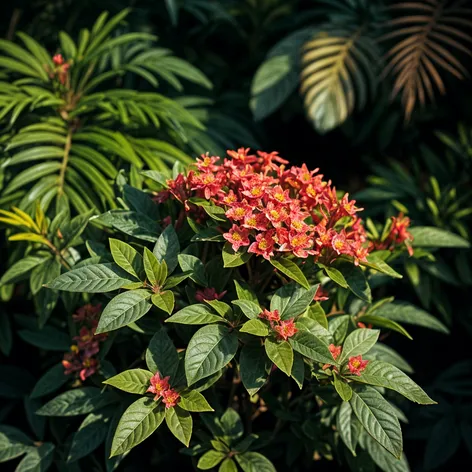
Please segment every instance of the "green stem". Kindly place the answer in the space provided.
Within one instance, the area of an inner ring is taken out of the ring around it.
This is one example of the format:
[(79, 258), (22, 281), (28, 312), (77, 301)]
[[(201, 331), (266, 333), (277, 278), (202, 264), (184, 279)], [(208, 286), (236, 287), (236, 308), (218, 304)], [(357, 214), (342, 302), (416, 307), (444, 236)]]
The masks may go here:
[(64, 149), (63, 159), (61, 165), (59, 177), (58, 188), (59, 186), (58, 193), (59, 196), (63, 195), (64, 192), (65, 176), (68, 164), (69, 157), (72, 144), (72, 138), (73, 130), (71, 125), (69, 125), (69, 129), (66, 137), (66, 141)]

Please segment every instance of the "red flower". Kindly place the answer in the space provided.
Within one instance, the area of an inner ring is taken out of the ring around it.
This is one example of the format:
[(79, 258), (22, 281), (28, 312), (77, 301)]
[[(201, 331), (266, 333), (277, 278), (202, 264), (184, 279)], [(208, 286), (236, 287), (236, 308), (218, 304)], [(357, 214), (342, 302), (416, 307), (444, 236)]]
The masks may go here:
[(64, 59), (62, 55), (60, 54), (55, 54), (52, 59), (54, 64), (57, 65), (63, 65), (64, 63)]
[(256, 236), (256, 241), (249, 246), (248, 252), (254, 253), (260, 255), (262, 255), (265, 259), (269, 260), (274, 254), (273, 249), (274, 251), (274, 244), (275, 242), (273, 238), (274, 234), (274, 230), (272, 230), (261, 233)]
[(286, 340), (291, 337), (298, 332), (298, 330), (295, 325), (294, 319), (289, 319), (291, 320), (284, 321), (280, 321), (279, 325), (275, 326), (273, 329), (277, 332), (279, 337), (284, 340)]
[(319, 286), (316, 292), (313, 300), (316, 301), (325, 301), (329, 299), (329, 292), (326, 290), (320, 285)]
[(169, 390), (165, 390), (162, 394), (162, 400), (166, 407), (167, 408), (175, 407), (180, 399), (180, 395), (176, 391), (172, 389), (167, 389)]
[(249, 231), (246, 229), (238, 226), (234, 224), (228, 233), (224, 233), (223, 236), (226, 240), (232, 244), (233, 251), (238, 251), (241, 246), (248, 246), (250, 243), (248, 236), (249, 236)]
[(159, 372), (156, 372), (150, 380), (150, 387), (145, 391), (155, 394), (154, 400), (158, 400), (159, 398), (163, 397), (164, 392), (170, 389), (169, 381), (170, 377), (169, 376), (162, 378)]
[(350, 248), (349, 244), (346, 239), (346, 236), (344, 232), (343, 232), (336, 234), (332, 239), (332, 246), (335, 251), (339, 254), (350, 252)]
[(254, 229), (262, 231), (266, 230), (268, 227), (268, 221), (263, 213), (253, 214), (250, 209), (244, 218), (244, 222), (242, 226), (248, 229)]
[(102, 309), (102, 305), (100, 303), (96, 305), (87, 304), (77, 309), (76, 313), (72, 315), (73, 322), (88, 322), (96, 320)]
[(265, 309), (259, 314), (259, 318), (265, 319), (271, 322), (279, 322), (280, 320), (280, 315), (278, 310), (268, 311), (270, 310)]
[(204, 302), (206, 300), (221, 300), (227, 292), (228, 291), (223, 291), (222, 293), (218, 294), (215, 289), (216, 288), (205, 288), (202, 290), (197, 290), (195, 296), (196, 301), (200, 302)]
[(329, 350), (331, 353), (334, 360), (336, 360), (339, 356), (341, 354), (342, 348), (341, 346), (335, 346), (334, 344), (330, 344), (329, 346)]
[(362, 355), (357, 355), (359, 356), (353, 356), (349, 358), (348, 367), (349, 371), (353, 374), (359, 376), (360, 376), (362, 371), (365, 369), (369, 362), (368, 360), (364, 360), (362, 359)]

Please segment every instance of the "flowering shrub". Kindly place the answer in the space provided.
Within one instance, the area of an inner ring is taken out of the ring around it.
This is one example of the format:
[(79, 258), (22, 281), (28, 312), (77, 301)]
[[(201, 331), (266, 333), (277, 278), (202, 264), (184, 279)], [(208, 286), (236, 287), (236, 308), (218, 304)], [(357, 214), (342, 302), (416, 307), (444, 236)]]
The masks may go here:
[[(45, 418), (88, 415), (77, 432), (57, 446), (71, 461), (84, 460), (104, 441), (107, 470), (113, 470), (128, 453), (154, 433), (169, 445), (166, 429), (186, 447), (182, 454), (193, 457), (199, 469), (270, 471), (316, 459), (345, 461), (356, 471), (364, 460), (385, 470), (407, 470), (399, 421), (404, 415), (394, 404), (400, 395), (421, 405), (435, 403), (406, 373), (409, 364), (383, 342), (391, 331), (410, 336), (386, 307), (393, 306), (391, 297), (375, 301), (370, 284), (380, 276), (401, 277), (385, 260), (408, 256), (414, 242), (408, 230), (409, 221), (401, 216), (389, 222), (382, 236), (374, 237), (365, 230), (354, 201), (341, 194), (315, 170), (291, 166), (276, 153), (250, 153), (249, 149), (228, 152), (227, 158), (203, 156), (189, 172), (169, 180), (157, 171), (146, 171), (155, 191), (145, 192), (124, 184), (119, 208), (90, 219), (89, 225), (104, 229), (110, 250), (98, 240), (86, 240), (89, 258), (77, 258), (78, 250), (55, 246), (64, 236), (77, 242), (85, 228), (85, 223), (50, 223), (39, 210), (36, 216), (45, 220), (37, 252), (49, 248), (60, 263), (58, 277), (45, 276), (48, 292), (62, 298), (65, 307), (75, 307), (69, 326), (73, 344), (60, 363), (38, 381), (31, 395), (35, 398), (47, 397), (66, 384), (71, 388), (44, 402), (35, 413)], [(81, 293), (87, 303), (78, 308), (80, 297)], [(151, 217), (155, 226), (146, 226)], [(10, 281), (13, 268), (5, 276)], [(132, 210), (133, 220), (125, 219)]]

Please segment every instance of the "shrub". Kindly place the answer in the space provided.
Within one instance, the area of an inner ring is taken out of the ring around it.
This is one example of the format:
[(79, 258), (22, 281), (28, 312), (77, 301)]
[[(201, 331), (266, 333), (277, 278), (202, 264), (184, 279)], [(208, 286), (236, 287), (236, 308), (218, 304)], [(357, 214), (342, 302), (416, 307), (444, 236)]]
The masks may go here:
[[(9, 215), (33, 240), (28, 257), (14, 265), (4, 277), (10, 281), (28, 278), (33, 267), (30, 283), (36, 288), (47, 282), (47, 293), (62, 300), (67, 314), (57, 309), (42, 330), (32, 327), (22, 330), (22, 339), (47, 351), (65, 345), (62, 361), (51, 366), (49, 356), (43, 358), (43, 375), (27, 393), (39, 418), (49, 418), (52, 427), (60, 417), (71, 436), (58, 431), (39, 447), (15, 427), (1, 427), (7, 459), (27, 453), (23, 461), (39, 460), (45, 470), (54, 457), (70, 462), (87, 461), (91, 453), (105, 442), (107, 471), (112, 469), (134, 448), (154, 433), (161, 439), (153, 447), (163, 454), (176, 447), (169, 439), (169, 433), (188, 448), (182, 452), (196, 459), (198, 469), (238, 470), (282, 470), (297, 461), (308, 466), (313, 457), (347, 462), (353, 470), (374, 463), (384, 470), (408, 470), (399, 422), (405, 415), (396, 405), (398, 394), (421, 405), (435, 403), (405, 372), (411, 371), (406, 361), (383, 341), (388, 331), (410, 336), (397, 321), (411, 322), (389, 298), (374, 299), (377, 277), (401, 277), (385, 260), (400, 261), (413, 251), (408, 219), (398, 217), (377, 238), (365, 231), (354, 201), (339, 193), (317, 170), (291, 166), (276, 153), (252, 153), (243, 147), (223, 160), (205, 154), (190, 171), (168, 179), (156, 172), (148, 174), (160, 183), (157, 192), (146, 192), (124, 184), (116, 203), (118, 207), (88, 222), (104, 231), (92, 231), (93, 239), (82, 240), (89, 215), (49, 221), (38, 206), (35, 219), (17, 210)], [(87, 415), (77, 430), (73, 417)]]

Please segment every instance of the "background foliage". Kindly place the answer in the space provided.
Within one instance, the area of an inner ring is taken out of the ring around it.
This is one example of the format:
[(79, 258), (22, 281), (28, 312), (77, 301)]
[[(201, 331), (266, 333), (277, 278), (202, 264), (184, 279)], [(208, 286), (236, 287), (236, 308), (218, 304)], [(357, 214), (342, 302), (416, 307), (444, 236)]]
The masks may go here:
[[(375, 221), (402, 211), (408, 214), (415, 225), (435, 225), (470, 240), (472, 211), (470, 207), (472, 128), (470, 80), (471, 20), (469, 2), (430, 0), (403, 3), (382, 1), (338, 0), (318, 2), (307, 0), (167, 0), (163, 2), (136, 0), (125, 24), (121, 24), (109, 41), (128, 35), (129, 43), (103, 49), (96, 75), (114, 71), (120, 76), (100, 85), (100, 102), (93, 99), (80, 124), (90, 133), (96, 124), (108, 123), (100, 139), (72, 146), (63, 180), (71, 195), (82, 195), (70, 198), (72, 216), (90, 207), (111, 208), (111, 188), (120, 183), (118, 169), (161, 168), (174, 159), (185, 162), (188, 157), (207, 150), (214, 153), (243, 144), (278, 150), (293, 163), (305, 161), (322, 168), (326, 176), (355, 195)], [(406, 450), (413, 470), (449, 470), (470, 460), (472, 435), (462, 418), (470, 413), (472, 390), (470, 382), (472, 363), (467, 347), (472, 335), (472, 313), (465, 298), (472, 282), (470, 250), (444, 248), (428, 256), (405, 261), (407, 277), (391, 286), (400, 299), (422, 306), (450, 329), (449, 335), (410, 331), (415, 339), (415, 349), (406, 341), (394, 340), (415, 369), (419, 384), (432, 386), (428, 392), (441, 396), (441, 407), (432, 414), (414, 410), (406, 430)], [(48, 101), (50, 91), (39, 76), (29, 76), (33, 82), (5, 85), (25, 76), (3, 60), (0, 73), (2, 111), (11, 106), (1, 120), (0, 208), (8, 210), (14, 204), (33, 211), (32, 202), (40, 195), (52, 218), (64, 209), (53, 200), (63, 193), (55, 178), (61, 172), (70, 121), (53, 111), (63, 105)], [(48, 57), (58, 52), (71, 59), (63, 30), (76, 42), (81, 29), (90, 28), (105, 9), (116, 15), (131, 2), (48, 0), (25, 0), (0, 6), (1, 37), (22, 44), (16, 33), (23, 30), (46, 48)], [(23, 314), (36, 309), (46, 321), (55, 302), (45, 298), (39, 281), (32, 286), (34, 308), (22, 299), (30, 289), (22, 285), (4, 284), (1, 289), (5, 313), (16, 313), (15, 323), (28, 330)], [(172, 123), (151, 120), (143, 128), (139, 111), (123, 116), (123, 94), (126, 89), (174, 107)], [(16, 359), (20, 351), (34, 357), (36, 351), (18, 334), (11, 341), (6, 326), (10, 317), (2, 316), (2, 353)], [(130, 59), (140, 48), (162, 58), (159, 69), (130, 69)], [(24, 257), (28, 243), (10, 244), (4, 238), (1, 265), (6, 268)], [(100, 175), (102, 184), (88, 193), (90, 172)], [(9, 53), (2, 41), (1, 56), (23, 62), (16, 49)], [(86, 162), (80, 146), (94, 148), (94, 158)], [(32, 385), (24, 373), (24, 386), (6, 396), (13, 396)], [(131, 173), (134, 185), (141, 186), (142, 175)], [(39, 371), (38, 363), (22, 364), (29, 371)], [(441, 345), (445, 355), (438, 356), (430, 347)], [(456, 432), (444, 443), (443, 429)], [(133, 148), (123, 155), (123, 139)], [(75, 246), (66, 236), (62, 247)], [(6, 416), (11, 409), (8, 402), (1, 413)], [(40, 132), (46, 141), (36, 146)], [(48, 235), (48, 229), (40, 227), (38, 234)], [(29, 259), (31, 270), (39, 262)]]

